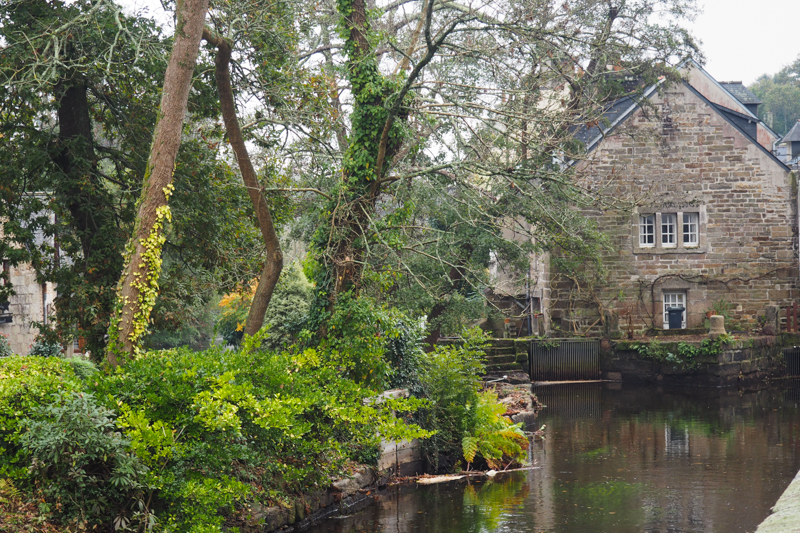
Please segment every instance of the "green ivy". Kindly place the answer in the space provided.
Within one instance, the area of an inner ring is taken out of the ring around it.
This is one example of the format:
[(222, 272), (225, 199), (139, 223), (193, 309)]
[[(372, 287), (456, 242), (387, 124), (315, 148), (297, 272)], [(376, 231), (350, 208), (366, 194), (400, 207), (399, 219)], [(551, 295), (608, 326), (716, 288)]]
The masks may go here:
[(714, 339), (704, 339), (698, 347), (685, 342), (663, 344), (657, 338), (648, 343), (626, 343), (624, 348), (622, 342), (617, 346), (622, 349), (631, 349), (639, 353), (644, 358), (659, 363), (671, 364), (690, 372), (698, 369), (700, 365), (699, 359), (711, 357), (715, 357), (723, 351), (723, 346), (734, 340), (728, 335), (722, 335)]

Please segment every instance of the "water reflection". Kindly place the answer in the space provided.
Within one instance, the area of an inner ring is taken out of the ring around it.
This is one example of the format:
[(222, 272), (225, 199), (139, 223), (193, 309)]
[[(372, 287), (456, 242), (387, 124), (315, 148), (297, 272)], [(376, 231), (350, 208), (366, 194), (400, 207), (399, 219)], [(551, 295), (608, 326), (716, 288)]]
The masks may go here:
[(494, 480), (423, 487), (394, 487), (376, 504), (351, 517), (331, 520), (310, 531), (318, 533), (380, 532), (385, 533), (430, 532), (544, 532), (573, 533), (597, 532), (706, 533), (753, 532), (800, 467), (800, 386), (795, 382), (752, 394), (735, 391), (674, 391), (604, 384), (553, 385), (536, 389), (541, 401), (547, 406), (537, 423), (547, 424), (547, 439), (530, 450), (538, 469), (523, 473), (497, 476)]

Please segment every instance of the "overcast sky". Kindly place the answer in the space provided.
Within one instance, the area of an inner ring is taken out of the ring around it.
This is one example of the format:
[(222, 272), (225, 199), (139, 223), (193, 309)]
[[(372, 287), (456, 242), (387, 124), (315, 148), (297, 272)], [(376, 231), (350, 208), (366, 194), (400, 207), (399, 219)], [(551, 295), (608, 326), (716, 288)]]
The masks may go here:
[(698, 0), (698, 5), (704, 10), (693, 25), (693, 34), (701, 40), (706, 59), (705, 69), (719, 81), (741, 81), (747, 86), (763, 74), (772, 74), (794, 61), (800, 54), (800, 0)]
[[(800, 0), (696, 0), (703, 12), (691, 26), (693, 33), (702, 43), (702, 48), (706, 56), (706, 70), (719, 81), (741, 81), (748, 86), (763, 74), (773, 74), (784, 66), (793, 62), (800, 54)], [(122, 0), (122, 4), (146, 9), (159, 20), (171, 19), (171, 14), (165, 15), (158, 0)]]

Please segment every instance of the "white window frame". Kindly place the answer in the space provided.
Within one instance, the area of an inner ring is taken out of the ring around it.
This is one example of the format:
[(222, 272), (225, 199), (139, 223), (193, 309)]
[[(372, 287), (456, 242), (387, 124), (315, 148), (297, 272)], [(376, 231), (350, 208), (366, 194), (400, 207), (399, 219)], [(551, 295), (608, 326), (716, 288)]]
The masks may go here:
[(687, 295), (686, 291), (664, 291), (662, 300), (663, 318), (663, 329), (669, 329), (668, 309), (674, 307), (683, 307), (681, 330), (687, 328), (686, 320), (688, 308), (687, 301)]
[[(650, 248), (655, 247), (655, 214), (644, 214), (639, 216), (639, 246), (644, 248), (646, 247)], [(647, 241), (649, 237), (650, 242)]]
[(677, 215), (674, 213), (663, 213), (661, 216), (661, 245), (665, 248), (672, 248), (677, 247)]
[(682, 212), (682, 243), (684, 247), (699, 247), (699, 225), (700, 215), (696, 212)]
[[(636, 208), (630, 219), (630, 232), (634, 254), (651, 254), (655, 255), (670, 254), (693, 254), (708, 253), (709, 247), (706, 231), (708, 223), (706, 205), (683, 205), (647, 206)], [(687, 223), (684, 225), (684, 214), (687, 215)], [(654, 234), (652, 238), (649, 232), (652, 228)], [(684, 236), (684, 229), (688, 230)]]

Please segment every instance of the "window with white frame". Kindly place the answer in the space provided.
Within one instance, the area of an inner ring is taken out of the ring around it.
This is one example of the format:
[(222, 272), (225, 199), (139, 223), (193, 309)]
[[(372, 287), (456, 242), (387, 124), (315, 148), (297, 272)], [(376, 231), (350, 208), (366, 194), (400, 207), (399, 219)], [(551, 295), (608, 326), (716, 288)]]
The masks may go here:
[(707, 252), (708, 245), (705, 233), (706, 215), (705, 205), (676, 205), (672, 204), (656, 209), (635, 213), (631, 219), (632, 225), (631, 235), (633, 242), (634, 253), (658, 254), (692, 253), (693, 254)]
[(669, 329), (669, 308), (683, 308), (681, 329), (686, 329), (686, 308), (687, 310), (686, 301), (686, 292), (680, 291), (673, 292), (663, 292), (663, 329)]
[(682, 236), (683, 245), (687, 247), (694, 247), (699, 245), (699, 213), (683, 213), (683, 221)]
[(641, 215), (639, 218), (639, 245), (642, 247), (651, 247), (655, 246), (655, 215)]
[(677, 232), (676, 223), (676, 214), (672, 213), (665, 213), (661, 215), (661, 243), (663, 247), (676, 247), (676, 236)]

